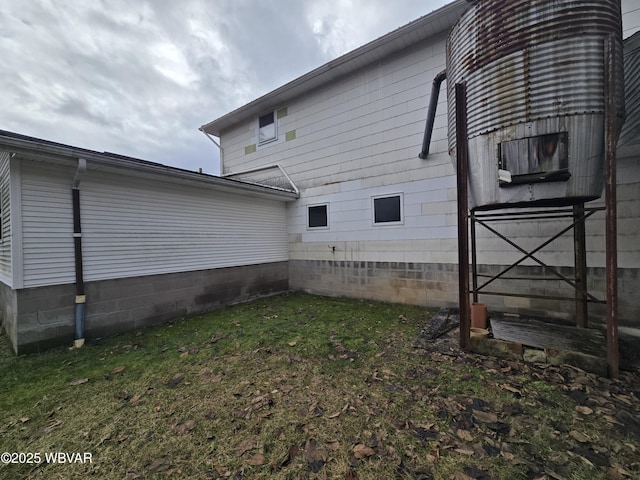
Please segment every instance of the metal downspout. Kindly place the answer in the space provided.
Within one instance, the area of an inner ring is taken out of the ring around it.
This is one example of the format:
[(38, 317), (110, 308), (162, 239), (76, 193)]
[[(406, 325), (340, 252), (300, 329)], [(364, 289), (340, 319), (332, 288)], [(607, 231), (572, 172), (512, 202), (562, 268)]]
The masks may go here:
[(80, 191), (79, 186), (82, 176), (86, 171), (86, 159), (78, 159), (78, 164), (75, 176), (73, 181), (72, 196), (72, 205), (74, 230), (73, 234), (74, 242), (76, 290), (75, 303), (75, 325), (74, 348), (81, 348), (84, 344), (84, 334), (85, 312), (86, 298), (84, 286), (83, 269), (82, 246), (81, 218), (80, 213)]
[(442, 82), (446, 79), (446, 69), (437, 74), (433, 81), (430, 99), (427, 116), (423, 141), (422, 149), (418, 156), (421, 159), (426, 159), (429, 153), (431, 139), (434, 125), (437, 106), (440, 91)]

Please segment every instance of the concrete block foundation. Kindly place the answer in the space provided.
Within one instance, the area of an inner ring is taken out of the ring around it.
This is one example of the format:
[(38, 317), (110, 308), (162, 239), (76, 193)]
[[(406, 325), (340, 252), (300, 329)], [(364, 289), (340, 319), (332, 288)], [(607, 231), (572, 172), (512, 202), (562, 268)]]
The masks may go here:
[[(288, 262), (276, 262), (263, 264), (99, 281), (85, 283), (86, 300), (85, 339), (91, 339), (162, 323), (187, 315), (205, 312), (231, 304), (238, 303), (288, 290)], [(74, 337), (75, 309), (75, 286), (71, 284), (14, 290), (0, 283), (0, 293), (2, 325), (17, 354), (37, 352), (57, 345), (71, 345)]]
[[(289, 282), (291, 290), (300, 290), (323, 295), (342, 296), (437, 307), (458, 307), (458, 269), (456, 264), (434, 263), (311, 260), (289, 260)], [(574, 298), (575, 292), (571, 287), (554, 275), (537, 266), (518, 266), (509, 272), (506, 279), (498, 279), (487, 287), (487, 291), (495, 291), (560, 296)], [(480, 294), (479, 301), (488, 305), (489, 317), (492, 312), (505, 312), (538, 317), (549, 317), (571, 322), (575, 320), (575, 302), (570, 300), (555, 300)], [(631, 268), (618, 268), (619, 325), (634, 328), (640, 328), (640, 303), (635, 292), (640, 291), (640, 270)], [(605, 299), (604, 281), (605, 268), (588, 268), (588, 292), (600, 299)], [(594, 324), (605, 324), (606, 306), (601, 304), (589, 304), (589, 321)], [(503, 265), (480, 265), (479, 273), (495, 275), (505, 269)], [(559, 267), (560, 272), (569, 278), (573, 276), (573, 269), (569, 267)], [(479, 282), (486, 282), (486, 278), (480, 278)]]

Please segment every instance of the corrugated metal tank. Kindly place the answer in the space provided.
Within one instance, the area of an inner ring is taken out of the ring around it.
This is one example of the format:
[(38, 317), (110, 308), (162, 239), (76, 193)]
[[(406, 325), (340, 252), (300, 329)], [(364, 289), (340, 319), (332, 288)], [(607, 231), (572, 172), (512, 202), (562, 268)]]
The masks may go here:
[[(470, 207), (484, 209), (511, 206), (566, 205), (598, 198), (602, 194), (604, 158), (604, 127), (605, 39), (611, 35), (616, 45), (614, 67), (616, 82), (614, 90), (616, 109), (622, 114), (624, 110), (621, 16), (620, 0), (551, 0), (480, 0), (468, 9), (453, 28), (447, 41), (447, 72), (449, 119), (449, 150), (454, 162), (456, 153), (454, 84), (466, 81), (469, 153)], [(616, 125), (616, 136), (622, 125)]]

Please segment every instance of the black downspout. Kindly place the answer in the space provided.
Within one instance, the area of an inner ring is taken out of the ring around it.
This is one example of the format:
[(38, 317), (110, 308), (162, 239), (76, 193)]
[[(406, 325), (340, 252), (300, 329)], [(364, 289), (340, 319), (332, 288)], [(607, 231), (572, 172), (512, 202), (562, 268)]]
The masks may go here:
[(79, 349), (84, 343), (84, 331), (85, 309), (86, 298), (85, 294), (83, 270), (82, 241), (80, 201), (80, 191), (79, 186), (81, 174), (86, 170), (86, 162), (80, 158), (72, 190), (73, 232), (75, 264), (75, 288), (76, 292), (75, 303), (75, 331), (74, 346)]
[(433, 81), (430, 99), (427, 116), (423, 141), (422, 149), (418, 156), (421, 159), (426, 159), (429, 153), (430, 144), (434, 125), (437, 106), (441, 85), (446, 78), (446, 69), (437, 74)]

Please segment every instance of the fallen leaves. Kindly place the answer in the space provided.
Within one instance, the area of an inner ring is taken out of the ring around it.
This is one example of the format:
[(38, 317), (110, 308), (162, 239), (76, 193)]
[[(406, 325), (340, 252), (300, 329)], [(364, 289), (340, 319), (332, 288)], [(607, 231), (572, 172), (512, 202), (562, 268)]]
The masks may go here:
[(330, 419), (338, 418), (341, 414), (345, 413), (349, 408), (349, 403), (347, 403), (341, 410), (335, 413), (328, 415), (327, 418)]
[(375, 453), (374, 449), (361, 443), (356, 445), (352, 448), (352, 452), (356, 459), (360, 459), (367, 458), (374, 455)]
[(468, 431), (466, 430), (458, 430), (456, 433), (457, 437), (461, 439), (468, 442), (472, 442), (474, 439), (473, 435)]
[(174, 427), (174, 432), (179, 436), (185, 435), (187, 433), (191, 432), (196, 426), (196, 422), (193, 420), (188, 420), (184, 422), (179, 424)]
[[(172, 465), (171, 457), (167, 456), (165, 456), (154, 459), (151, 463), (147, 468), (148, 473), (152, 474), (155, 473), (159, 473), (167, 471)], [(138, 477), (133, 477), (136, 478)]]
[(237, 456), (242, 456), (246, 453), (259, 447), (259, 443), (254, 439), (246, 439), (235, 446), (235, 452)]
[(580, 413), (584, 415), (590, 415), (594, 413), (593, 409), (589, 408), (591, 407), (586, 406), (578, 405), (580, 406), (576, 406), (575, 410)]
[(589, 442), (591, 440), (590, 439), (587, 435), (580, 432), (576, 430), (572, 430), (568, 433), (572, 438), (578, 442), (583, 443)]
[(62, 421), (57, 419), (53, 419), (46, 425), (42, 431), (42, 435), (47, 434), (51, 432), (57, 428), (62, 424)]
[(472, 410), (473, 418), (477, 421), (481, 423), (485, 423), (489, 424), (498, 422), (498, 418), (496, 414), (492, 412), (486, 412), (478, 410)]
[(174, 388), (183, 381), (185, 377), (185, 373), (177, 373), (167, 382), (167, 386), (170, 388)]
[(76, 386), (81, 385), (88, 382), (89, 380), (89, 378), (82, 378), (71, 381), (69, 384), (71, 386)]
[(328, 459), (328, 451), (324, 446), (318, 445), (315, 439), (308, 439), (305, 445), (304, 452), (304, 457), (311, 471), (317, 473), (323, 468)]
[[(355, 332), (360, 317), (348, 317), (322, 334), (321, 345), (314, 345), (315, 331), (289, 333), (292, 314), (282, 314), (282, 332), (273, 325), (259, 336), (247, 320), (241, 321), (246, 337), (257, 342), (244, 352), (232, 333), (214, 333), (231, 325), (233, 316), (209, 330), (181, 336), (178, 344), (163, 341), (162, 369), (144, 372), (131, 353), (126, 359), (109, 358), (99, 376), (92, 376), (89, 386), (66, 388), (67, 393), (82, 394), (106, 383), (104, 398), (110, 418), (82, 428), (88, 445), (100, 448), (101, 455), (116, 451), (130, 455), (117, 472), (120, 478), (214, 478), (219, 479), (276, 478), (357, 480), (361, 478), (452, 478), (460, 480), (497, 478), (568, 479), (573, 468), (583, 469), (587, 478), (635, 479), (640, 469), (636, 460), (640, 444), (626, 431), (638, 415), (637, 395), (627, 386), (636, 382), (607, 380), (558, 366), (541, 367), (463, 353), (438, 353), (427, 350), (408, 351), (407, 334), (370, 324), (370, 333)], [(62, 432), (72, 429), (68, 407), (47, 417), (43, 414), (64, 403), (56, 399), (44, 399), (40, 411), (25, 408), (11, 413), (12, 426), (0, 425), (0, 437), (12, 428), (23, 438), (49, 432), (48, 442), (56, 445)], [(88, 371), (70, 370), (69, 380), (89, 375)], [(139, 447), (143, 454), (132, 460)]]
[(246, 460), (246, 463), (252, 466), (260, 466), (265, 464), (266, 460), (265, 456), (260, 453), (256, 453)]

